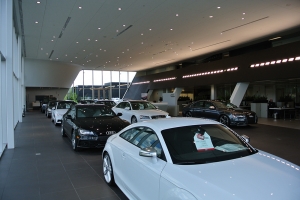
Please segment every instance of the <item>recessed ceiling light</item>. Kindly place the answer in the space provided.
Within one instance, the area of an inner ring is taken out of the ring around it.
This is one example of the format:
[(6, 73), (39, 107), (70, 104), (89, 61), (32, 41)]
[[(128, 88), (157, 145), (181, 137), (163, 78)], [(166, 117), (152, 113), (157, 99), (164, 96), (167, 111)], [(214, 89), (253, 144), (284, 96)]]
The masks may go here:
[(152, 29), (149, 29), (150, 32)]
[(222, 7), (217, 7), (219, 9)]
[(124, 28), (126, 25), (123, 25)]
[(81, 5), (80, 7), (77, 8), (82, 9)]
[(43, 50), (43, 48), (40, 49)]
[(143, 35), (143, 33), (140, 34)]
[(243, 21), (245, 18), (242, 18)]
[(38, 21), (35, 21), (36, 24), (38, 24)]
[(243, 13), (244, 16), (246, 13)]
[(177, 16), (179, 16), (179, 14), (174, 15)]
[(42, 2), (38, 1), (35, 3), (39, 4)]
[(99, 40), (94, 40), (97, 42)]
[(102, 28), (98, 27), (98, 31), (99, 30)]
[(118, 8), (118, 10), (123, 10), (120, 8)]
[(50, 40), (53, 42), (55, 40)]
[(90, 41), (90, 39), (87, 40)]
[(174, 29), (171, 28), (170, 30), (172, 31)]
[(211, 18), (213, 18), (213, 16), (208, 16)]
[(80, 42), (75, 42), (78, 44)]

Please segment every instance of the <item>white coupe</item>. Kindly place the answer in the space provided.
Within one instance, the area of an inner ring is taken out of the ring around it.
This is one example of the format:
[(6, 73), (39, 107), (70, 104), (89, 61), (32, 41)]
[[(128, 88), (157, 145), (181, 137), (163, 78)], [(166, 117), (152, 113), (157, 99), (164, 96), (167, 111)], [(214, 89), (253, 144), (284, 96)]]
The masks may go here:
[(169, 118), (170, 118), (169, 113), (166, 112), (158, 109), (158, 108), (151, 103), (147, 101), (139, 100), (130, 100), (128, 101), (123, 101), (116, 105), (116, 106), (112, 107), (112, 110), (116, 113), (121, 113), (123, 114), (119, 117), (131, 123), (134, 123), (148, 120), (152, 119)]
[(226, 126), (211, 120), (195, 118), (178, 118), (155, 120), (150, 120), (146, 122), (132, 124), (113, 136), (109, 137), (102, 154), (103, 162), (103, 171), (106, 183), (110, 185), (115, 183), (129, 199), (170, 200), (187, 199), (191, 200), (202, 199), (241, 199), (245, 200), (262, 199), (280, 200), (285, 199), (300, 199), (300, 167), (284, 159), (254, 148), (249, 143), (249, 137), (241, 136)]
[(63, 116), (68, 110), (71, 106), (72, 104), (76, 104), (75, 102), (71, 101), (58, 101), (52, 109), (51, 112), (51, 119), (55, 126), (57, 126), (57, 125), (62, 123), (62, 118)]

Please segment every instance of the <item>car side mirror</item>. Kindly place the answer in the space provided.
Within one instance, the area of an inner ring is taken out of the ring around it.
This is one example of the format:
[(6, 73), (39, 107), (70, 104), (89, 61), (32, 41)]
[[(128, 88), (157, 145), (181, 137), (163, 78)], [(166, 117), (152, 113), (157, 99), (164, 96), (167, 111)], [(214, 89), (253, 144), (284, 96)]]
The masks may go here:
[(117, 113), (117, 116), (122, 116), (122, 113)]
[(53, 110), (55, 110), (55, 107), (52, 107)]
[(68, 114), (66, 117), (66, 119), (72, 119), (72, 116)]
[(153, 162), (156, 163), (157, 161), (157, 152), (155, 148), (151, 147), (148, 147), (144, 148), (139, 151), (139, 155), (145, 157), (151, 157)]
[(248, 143), (250, 143), (250, 137), (246, 135), (245, 135), (240, 136)]
[(209, 110), (210, 109), (214, 110), (216, 108), (213, 106), (209, 106)]
[(125, 110), (131, 110), (130, 107), (125, 107)]

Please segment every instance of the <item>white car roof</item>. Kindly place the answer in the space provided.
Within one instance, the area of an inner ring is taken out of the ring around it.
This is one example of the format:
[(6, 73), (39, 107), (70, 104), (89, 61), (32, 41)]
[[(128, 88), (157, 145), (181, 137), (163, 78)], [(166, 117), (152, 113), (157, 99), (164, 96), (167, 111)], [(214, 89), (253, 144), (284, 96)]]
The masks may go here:
[(132, 126), (147, 126), (151, 128), (157, 128), (162, 130), (166, 129), (170, 129), (170, 128), (186, 126), (204, 124), (220, 124), (219, 122), (212, 120), (199, 118), (175, 117), (171, 117), (173, 118), (168, 118), (149, 120), (132, 124)]

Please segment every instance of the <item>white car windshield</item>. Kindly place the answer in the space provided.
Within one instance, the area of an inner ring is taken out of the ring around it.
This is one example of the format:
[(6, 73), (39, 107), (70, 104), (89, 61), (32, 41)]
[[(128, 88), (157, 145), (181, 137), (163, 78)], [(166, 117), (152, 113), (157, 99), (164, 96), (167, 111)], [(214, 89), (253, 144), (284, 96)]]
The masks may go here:
[(164, 139), (171, 157), (174, 164), (199, 164), (222, 161), (247, 156), (257, 152), (257, 151), (248, 144), (241, 139), (236, 133), (222, 125), (213, 124), (215, 125), (199, 125), (180, 127), (168, 129), (162, 131), (162, 135)]
[(154, 105), (149, 102), (144, 101), (146, 102), (140, 101), (142, 102), (131, 102), (132, 109), (135, 110), (148, 110), (157, 109)]

